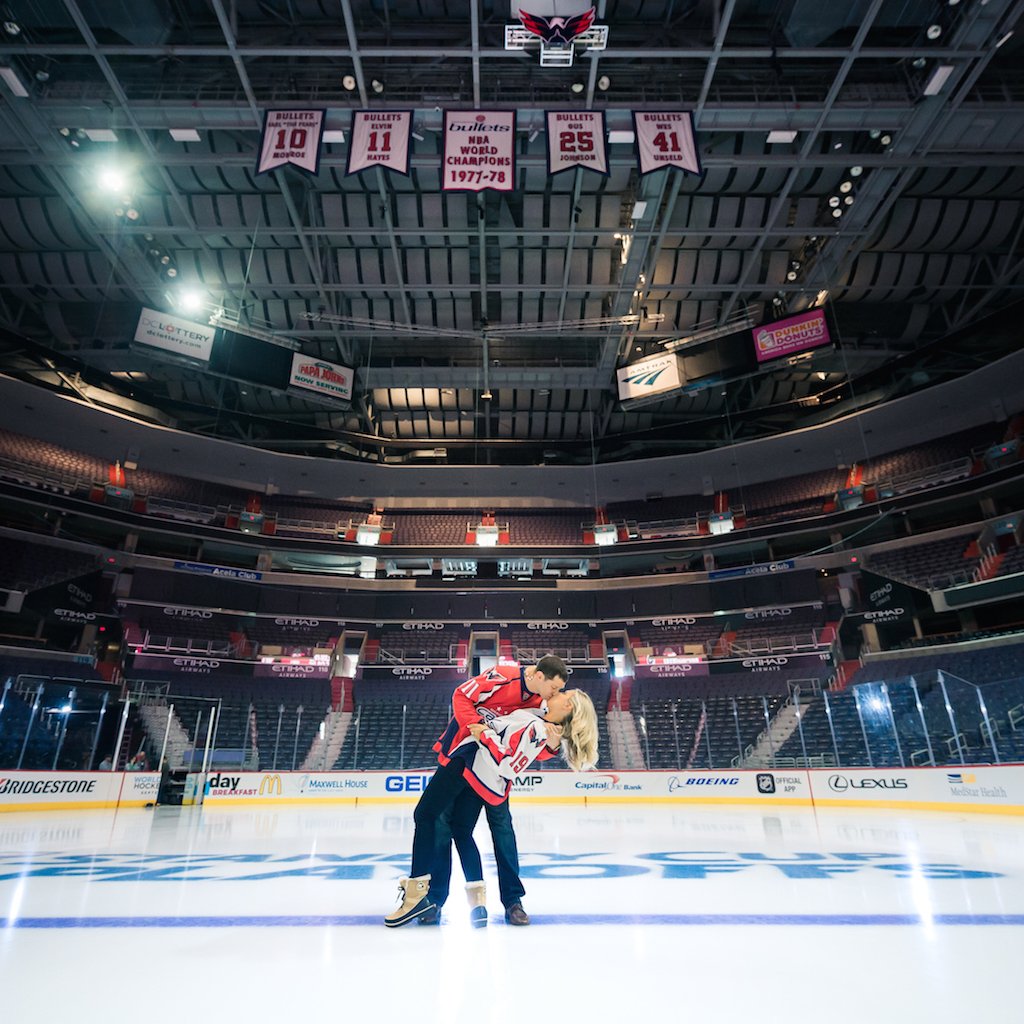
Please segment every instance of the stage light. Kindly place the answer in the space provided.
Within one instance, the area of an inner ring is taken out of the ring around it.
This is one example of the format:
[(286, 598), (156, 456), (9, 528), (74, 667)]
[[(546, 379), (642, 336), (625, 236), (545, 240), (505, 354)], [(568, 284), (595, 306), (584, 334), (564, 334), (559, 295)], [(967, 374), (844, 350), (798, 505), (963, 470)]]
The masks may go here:
[(892, 136), (888, 134), (884, 134), (880, 137), (879, 141), (882, 146), (889, 146), (892, 142)]
[(928, 28), (926, 32), (927, 38), (930, 40), (936, 40), (942, 35), (942, 29), (940, 25), (936, 23), (932, 23)]
[(383, 82), (377, 79), (373, 79), (371, 82), (371, 87), (374, 92), (375, 93), (379, 94), (383, 93), (385, 87)]
[(919, 70), (924, 68), (927, 62), (924, 57), (919, 57), (912, 62), (912, 65), (914, 68)]
[(342, 84), (345, 89), (349, 91), (353, 91), (356, 89), (357, 85), (356, 79), (351, 75), (345, 75), (342, 80)]
[(859, 165), (851, 167), (850, 172), (851, 177), (856, 177), (860, 176), (863, 172), (863, 167)]
[(787, 272), (786, 277), (787, 281), (794, 282), (797, 278), (797, 271), (791, 270)]
[(98, 182), (100, 186), (104, 191), (114, 193), (119, 193), (123, 192), (126, 184), (126, 179), (124, 175), (118, 168), (107, 166), (100, 170), (98, 178)]
[(828, 205), (834, 208), (840, 206), (840, 198), (837, 196), (830, 196), (828, 200)]
[(182, 311), (186, 313), (198, 313), (202, 307), (204, 298), (203, 292), (196, 288), (185, 288), (178, 294), (177, 304)]
[(610, 78), (606, 75), (601, 75), (597, 80), (596, 85), (599, 90), (606, 91), (610, 88)]
[(852, 205), (854, 201), (854, 197), (852, 195), (848, 195), (844, 197), (844, 203), (848, 206)]
[(570, 87), (572, 92), (576, 94), (579, 94), (583, 92), (585, 88), (585, 84), (579, 80), (572, 83)]
[(847, 180), (840, 183), (839, 189), (841, 193), (847, 193), (851, 191), (853, 187), (852, 181)]
[(835, 218), (840, 218), (843, 213), (842, 209), (838, 208), (832, 209), (832, 216)]

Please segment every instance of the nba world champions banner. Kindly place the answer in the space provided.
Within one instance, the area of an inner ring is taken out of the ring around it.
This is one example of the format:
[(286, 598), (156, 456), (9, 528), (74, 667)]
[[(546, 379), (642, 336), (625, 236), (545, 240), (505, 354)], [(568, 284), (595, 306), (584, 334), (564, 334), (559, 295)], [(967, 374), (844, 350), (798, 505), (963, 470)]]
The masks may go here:
[(346, 174), (351, 175), (374, 166), (380, 166), (404, 175), (409, 175), (409, 158), (412, 111), (355, 111), (353, 117)]
[(265, 116), (257, 174), (261, 174), (290, 163), (313, 175), (318, 174), (321, 137), (325, 110), (268, 110)]
[(669, 166), (698, 175), (702, 173), (694, 137), (692, 116), (688, 111), (675, 112), (634, 112), (633, 116), (639, 159), (639, 169), (642, 176)]
[(603, 175), (609, 175), (604, 111), (552, 111), (547, 113), (548, 173), (553, 174), (575, 167), (580, 167), (598, 172)]
[(497, 191), (513, 191), (515, 176), (515, 138), (516, 122), (515, 111), (446, 111), (444, 117), (444, 134), (442, 188), (446, 191), (479, 191), (489, 189)]

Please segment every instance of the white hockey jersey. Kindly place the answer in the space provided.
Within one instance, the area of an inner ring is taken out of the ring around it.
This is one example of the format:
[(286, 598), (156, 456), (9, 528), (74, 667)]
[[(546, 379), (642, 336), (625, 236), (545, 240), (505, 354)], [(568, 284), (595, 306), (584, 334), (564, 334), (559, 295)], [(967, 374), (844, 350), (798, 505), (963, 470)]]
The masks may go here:
[(464, 776), (476, 793), (486, 802), (493, 805), (499, 804), (506, 799), (514, 778), (526, 770), (547, 747), (547, 733), (543, 716), (547, 708), (545, 704), (539, 709), (519, 709), (503, 716), (491, 717), (478, 742), (470, 737), (452, 751), (451, 758), (458, 757), (465, 762)]

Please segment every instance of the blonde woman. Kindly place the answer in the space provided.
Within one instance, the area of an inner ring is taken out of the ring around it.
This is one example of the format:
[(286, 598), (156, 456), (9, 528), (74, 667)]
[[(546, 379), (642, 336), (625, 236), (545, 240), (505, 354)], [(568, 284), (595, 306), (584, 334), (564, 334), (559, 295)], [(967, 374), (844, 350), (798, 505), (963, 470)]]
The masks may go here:
[(452, 832), (461, 853), (473, 926), (483, 927), (487, 922), (482, 865), (472, 834), (484, 802), (496, 805), (506, 800), (514, 778), (526, 770), (549, 742), (548, 723), (560, 729), (562, 755), (574, 771), (588, 770), (596, 764), (598, 752), (597, 716), (591, 698), (580, 689), (554, 693), (542, 709), (521, 709), (468, 726), (470, 736), (452, 750), (447, 763), (439, 768), (424, 791), (414, 811), (415, 826), (410, 877), (400, 882), (401, 905), (384, 919), (388, 927), (400, 927), (433, 910), (435, 904), (427, 897), (436, 851), (437, 820), (450, 806)]

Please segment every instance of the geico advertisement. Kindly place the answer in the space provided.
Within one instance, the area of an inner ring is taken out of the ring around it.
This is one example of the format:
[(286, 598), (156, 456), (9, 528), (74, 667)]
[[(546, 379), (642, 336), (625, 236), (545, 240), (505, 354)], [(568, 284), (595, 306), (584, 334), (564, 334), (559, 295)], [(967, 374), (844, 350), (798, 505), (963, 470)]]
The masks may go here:
[(118, 802), (122, 779), (121, 773), (105, 772), (37, 772), (0, 769), (0, 810), (15, 810), (20, 808), (44, 806), (81, 808), (115, 806)]
[(927, 804), (953, 808), (959, 807), (982, 806), (988, 809), (1024, 809), (1024, 769), (1019, 766), (947, 766), (938, 768), (876, 769), (831, 769), (810, 771), (813, 799), (819, 805), (858, 803)]

